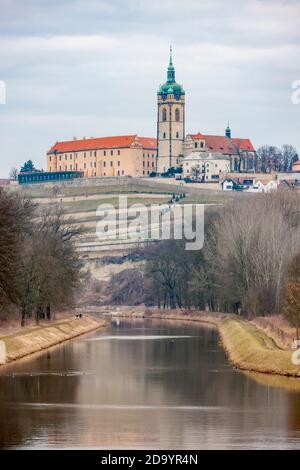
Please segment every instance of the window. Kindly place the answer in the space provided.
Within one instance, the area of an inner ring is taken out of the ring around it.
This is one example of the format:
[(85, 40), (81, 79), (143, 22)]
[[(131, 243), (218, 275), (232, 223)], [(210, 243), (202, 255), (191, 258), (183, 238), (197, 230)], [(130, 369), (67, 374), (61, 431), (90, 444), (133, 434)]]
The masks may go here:
[[(61, 171), (61, 166), (59, 166), (59, 171)], [(50, 170), (51, 172), (51, 169)]]
[(92, 151), (90, 151), (90, 158), (92, 155)]
[(104, 160), (103, 165), (105, 168), (106, 166), (106, 162)]
[(175, 113), (175, 119), (177, 122), (180, 121), (180, 112), (179, 108), (176, 108)]
[(94, 162), (94, 168), (96, 168), (96, 162)]
[(118, 152), (118, 155), (120, 155), (120, 150), (116, 151)]
[(120, 170), (118, 170), (118, 176), (120, 176)]
[(154, 162), (152, 160), (152, 168), (154, 168)]
[(72, 154), (70, 154), (70, 159), (72, 159)]
[(70, 169), (72, 172), (72, 165), (70, 165)]
[(84, 158), (86, 158), (86, 152), (84, 152)]
[(163, 122), (167, 121), (167, 110), (164, 108), (163, 107), (162, 114), (162, 120)]
[(59, 158), (60, 162), (62, 158), (60, 154)]
[(96, 157), (97, 156), (97, 152), (95, 150), (94, 152), (94, 156)]
[(117, 165), (120, 166), (120, 161), (119, 162), (118, 160)]
[(204, 146), (204, 142), (201, 142), (200, 145), (201, 148), (205, 147)]
[(198, 148), (198, 144), (199, 143), (195, 142), (195, 148)]
[(143, 167), (145, 167), (145, 161), (143, 161)]
[(104, 156), (106, 156), (106, 151), (104, 151)]
[(110, 161), (110, 166), (113, 167), (113, 161)]
[(164, 140), (166, 137), (166, 133), (164, 131), (163, 136)]
[(150, 165), (148, 160), (147, 165), (148, 168)]
[(91, 161), (90, 163), (90, 167), (92, 168), (93, 167), (93, 163)]
[(49, 160), (51, 163), (51, 157), (50, 155)]
[(110, 155), (113, 156), (113, 150), (111, 150)]
[(122, 170), (122, 175), (124, 175), (124, 170)]
[(179, 138), (179, 132), (176, 132), (176, 138)]

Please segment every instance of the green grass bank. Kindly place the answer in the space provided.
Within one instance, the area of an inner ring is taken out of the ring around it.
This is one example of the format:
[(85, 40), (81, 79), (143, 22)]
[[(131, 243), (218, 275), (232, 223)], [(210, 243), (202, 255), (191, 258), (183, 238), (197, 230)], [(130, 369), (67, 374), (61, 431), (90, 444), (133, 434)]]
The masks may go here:
[(65, 341), (86, 333), (90, 332), (106, 325), (105, 320), (97, 320), (90, 316), (85, 316), (85, 317), (68, 320), (62, 320), (33, 327), (24, 328), (13, 334), (0, 337), (0, 341), (4, 341), (6, 348), (6, 364), (10, 362), (59, 344)]

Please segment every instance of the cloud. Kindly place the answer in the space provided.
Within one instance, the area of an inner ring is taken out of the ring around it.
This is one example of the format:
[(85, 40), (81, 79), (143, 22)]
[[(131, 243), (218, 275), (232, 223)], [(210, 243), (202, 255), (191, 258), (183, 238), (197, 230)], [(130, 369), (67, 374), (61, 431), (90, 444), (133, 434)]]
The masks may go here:
[(56, 140), (80, 136), (137, 133), (151, 136), (156, 134), (156, 93), (158, 85), (165, 80), (169, 43), (174, 44), (174, 59), (178, 82), (183, 84), (186, 90), (187, 114), (187, 131), (222, 132), (229, 118), (235, 135), (251, 137), (257, 146), (267, 143), (279, 144), (286, 142), (298, 145), (300, 106), (291, 105), (291, 82), (300, 78), (298, 62), (300, 50), (300, 2), (261, 1), (251, 0), (245, 2), (213, 0), (158, 1), (132, 0), (112, 1), (80, 0), (45, 1), (29, 0), (25, 3), (17, 0), (2, 0), (0, 24), (0, 80), (5, 80), (7, 87), (7, 104), (0, 107), (0, 176), (5, 176), (11, 166), (22, 163), (25, 158), (32, 158), (40, 166), (45, 166), (45, 153)]

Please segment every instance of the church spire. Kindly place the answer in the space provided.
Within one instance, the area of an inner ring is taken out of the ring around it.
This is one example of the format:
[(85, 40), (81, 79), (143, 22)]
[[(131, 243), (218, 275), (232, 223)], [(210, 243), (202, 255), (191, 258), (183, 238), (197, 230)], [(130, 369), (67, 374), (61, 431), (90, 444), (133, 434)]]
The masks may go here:
[(175, 70), (173, 64), (172, 49), (172, 45), (170, 45), (169, 65), (168, 67), (167, 74), (167, 83), (175, 83)]
[(225, 129), (225, 133), (226, 137), (231, 138), (231, 129), (228, 121), (227, 128)]
[(172, 45), (170, 45), (169, 61), (169, 66), (173, 66), (172, 57)]

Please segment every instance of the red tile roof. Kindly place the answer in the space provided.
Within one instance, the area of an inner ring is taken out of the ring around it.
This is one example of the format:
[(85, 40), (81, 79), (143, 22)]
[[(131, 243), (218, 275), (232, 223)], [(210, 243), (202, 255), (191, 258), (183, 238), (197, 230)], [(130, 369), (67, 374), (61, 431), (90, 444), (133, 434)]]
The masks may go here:
[(231, 138), (230, 140), (234, 142), (236, 146), (239, 146), (241, 150), (247, 151), (247, 150), (251, 151), (255, 151), (255, 150), (251, 141), (247, 137), (246, 139), (242, 138)]
[(205, 144), (208, 149), (214, 152), (220, 152), (224, 154), (236, 154), (238, 146), (242, 151), (255, 151), (250, 139), (236, 138), (228, 138), (227, 136), (205, 135), (199, 133), (191, 136), (194, 140), (203, 139), (205, 140)]
[(48, 154), (56, 152), (59, 153), (69, 152), (73, 152), (85, 150), (90, 150), (112, 148), (127, 148), (131, 146), (137, 136), (135, 135), (131, 135), (127, 136), (123, 136), (103, 137), (98, 138), (78, 139), (69, 141), (57, 142), (48, 152)]
[(139, 137), (139, 139), (144, 149), (151, 149), (156, 150), (157, 148), (157, 139), (155, 138)]
[(205, 138), (205, 136), (199, 132), (197, 134), (193, 136), (195, 140), (196, 139), (199, 139), (200, 140)]
[(55, 152), (60, 153), (72, 152), (88, 150), (104, 149), (119, 148), (128, 148), (132, 145), (135, 140), (140, 141), (143, 147), (149, 149), (157, 149), (157, 140), (153, 138), (149, 138), (139, 137), (136, 135), (128, 135), (126, 136), (121, 136), (103, 137), (83, 139), (79, 139), (68, 141), (58, 142), (46, 153), (51, 154)]

